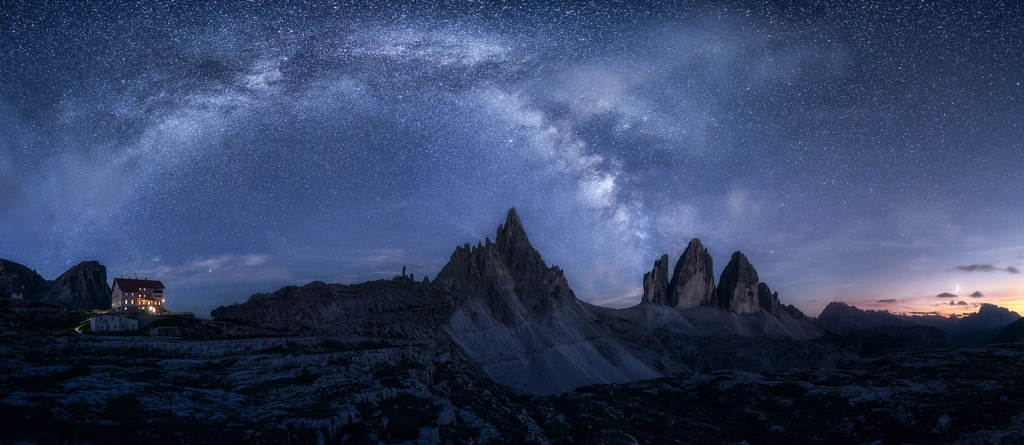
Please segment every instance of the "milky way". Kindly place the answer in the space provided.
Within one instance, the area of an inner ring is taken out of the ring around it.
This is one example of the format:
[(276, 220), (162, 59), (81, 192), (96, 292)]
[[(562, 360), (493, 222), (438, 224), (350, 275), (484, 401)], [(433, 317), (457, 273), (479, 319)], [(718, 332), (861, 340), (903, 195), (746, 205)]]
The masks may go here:
[(168, 285), (168, 307), (201, 313), (256, 292), (315, 280), (349, 283), (396, 276), (404, 265), (417, 275), (434, 276), (456, 246), (490, 237), (508, 207), (516, 206), (534, 243), (547, 262), (561, 265), (580, 299), (621, 307), (639, 302), (642, 275), (663, 252), (677, 258), (690, 238), (699, 237), (714, 255), (717, 275), (733, 250), (743, 250), (781, 299), (815, 315), (830, 299), (891, 310), (951, 312), (948, 294), (970, 306), (985, 301), (1023, 310), (1024, 208), (1024, 7), (988, 2), (867, 3), (841, 7), (829, 2), (566, 5), (442, 2), (367, 6), (325, 2), (141, 2), (135, 3), (14, 1), (0, 7), (0, 257), (26, 264), (51, 279), (79, 260), (98, 259), (113, 276), (160, 278)]

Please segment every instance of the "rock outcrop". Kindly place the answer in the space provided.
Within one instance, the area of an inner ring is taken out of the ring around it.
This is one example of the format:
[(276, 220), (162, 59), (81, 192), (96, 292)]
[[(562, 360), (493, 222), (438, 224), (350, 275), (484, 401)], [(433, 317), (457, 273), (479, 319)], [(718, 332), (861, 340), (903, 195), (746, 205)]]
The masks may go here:
[(9, 298), (12, 292), (24, 293), (24, 299), (59, 306), (63, 306), (79, 309), (109, 309), (111, 305), (111, 290), (106, 280), (106, 268), (97, 261), (84, 261), (70, 268), (53, 281), (46, 280), (33, 270), (23, 265), (11, 261), (0, 259), (0, 297)]
[(757, 312), (760, 308), (758, 301), (758, 286), (760, 282), (757, 273), (744, 254), (738, 251), (732, 255), (730, 261), (722, 272), (716, 292), (718, 305), (727, 310), (739, 313), (748, 313)]
[(758, 303), (761, 308), (773, 315), (779, 316), (784, 310), (779, 301), (778, 297), (778, 293), (772, 293), (768, 285), (762, 282), (758, 284)]
[(456, 248), (449, 261), (436, 276), (433, 285), (450, 292), (457, 296), (481, 298), (485, 300), (493, 316), (507, 325), (513, 326), (532, 316), (549, 314), (558, 308), (577, 300), (561, 269), (556, 266), (548, 268), (538, 251), (532, 247), (515, 208), (509, 210), (505, 224), (498, 226), (495, 243), (488, 239), (483, 243), (471, 248), (469, 244)]
[(44, 292), (48, 286), (47, 282), (37, 273), (33, 270), (21, 264), (8, 260), (0, 259), (0, 297), (8, 299), (13, 292), (19, 292), (24, 294), (24, 298), (31, 299)]
[(809, 318), (805, 314), (793, 305), (785, 305), (787, 306), (782, 306), (782, 310), (786, 313), (791, 317), (800, 320), (806, 320)]
[(59, 305), (79, 309), (111, 309), (111, 290), (107, 282), (106, 267), (95, 261), (84, 261), (71, 268), (58, 277), (42, 300), (45, 303)]
[(645, 274), (643, 280), (644, 293), (641, 299), (641, 303), (661, 305), (674, 306), (669, 299), (668, 263), (669, 259), (667, 254), (655, 261), (652, 271)]
[(713, 304), (713, 297), (715, 289), (713, 266), (712, 258), (708, 251), (701, 243), (699, 239), (691, 240), (676, 264), (669, 287), (668, 305), (683, 308), (690, 308), (709, 305)]
[(530, 243), (515, 209), (509, 209), (505, 224), (498, 226), (495, 242), (488, 241), (471, 248), (468, 244), (456, 249), (447, 265), (439, 272), (432, 285), (451, 293), (456, 298), (456, 310), (446, 327), (453, 344), (492, 379), (521, 393), (552, 394), (595, 383), (621, 383), (663, 375), (607, 334), (575, 297), (562, 272), (557, 266), (548, 267)]

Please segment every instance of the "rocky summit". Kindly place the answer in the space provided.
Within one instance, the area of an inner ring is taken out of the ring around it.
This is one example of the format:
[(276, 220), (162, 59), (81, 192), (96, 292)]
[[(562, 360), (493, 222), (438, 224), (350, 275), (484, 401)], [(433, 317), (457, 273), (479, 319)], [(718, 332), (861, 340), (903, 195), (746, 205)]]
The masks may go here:
[(70, 268), (53, 281), (45, 280), (33, 270), (23, 265), (0, 258), (0, 297), (10, 298), (12, 293), (21, 293), (25, 301), (39, 301), (46, 304), (77, 309), (109, 309), (111, 305), (111, 290), (107, 282), (106, 268), (97, 261), (84, 261)]
[(756, 271), (745, 255), (738, 251), (733, 254), (721, 275), (716, 293), (719, 305), (727, 310), (739, 313), (749, 313), (758, 311), (760, 307), (758, 300), (758, 286), (760, 282)]
[(669, 286), (668, 277), (668, 266), (669, 258), (667, 254), (655, 261), (652, 271), (645, 274), (643, 280), (643, 286), (644, 292), (641, 299), (641, 303), (655, 304), (669, 306), (676, 306), (669, 298), (668, 293)]
[(42, 301), (47, 303), (66, 306), (78, 309), (109, 309), (111, 305), (111, 289), (107, 283), (106, 267), (95, 261), (84, 261), (72, 267), (57, 278)]
[(670, 306), (685, 308), (713, 305), (713, 297), (715, 289), (713, 265), (712, 257), (708, 251), (701, 243), (699, 239), (694, 238), (689, 243), (676, 263), (671, 281), (669, 284)]
[(770, 287), (765, 283), (762, 282), (758, 284), (758, 303), (761, 308), (773, 315), (778, 316), (783, 310), (778, 298), (778, 292), (772, 293)]
[(514, 208), (508, 211), (506, 222), (497, 228), (495, 243), (487, 239), (485, 243), (472, 247), (468, 244), (455, 250), (449, 261), (438, 274), (433, 284), (458, 296), (485, 303), (491, 315), (497, 320), (510, 326), (515, 326), (532, 317), (546, 315), (577, 300), (569, 287), (562, 270), (556, 266), (548, 267), (537, 250), (533, 248), (517, 213)]
[(431, 285), (452, 293), (457, 306), (445, 329), (455, 348), (481, 367), (490, 378), (521, 393), (551, 394), (594, 383), (620, 383), (663, 375), (648, 363), (638, 358), (601, 328), (572, 292), (561, 269), (556, 266), (548, 267), (530, 243), (515, 209), (510, 209), (504, 224), (498, 227), (495, 242), (457, 248)]

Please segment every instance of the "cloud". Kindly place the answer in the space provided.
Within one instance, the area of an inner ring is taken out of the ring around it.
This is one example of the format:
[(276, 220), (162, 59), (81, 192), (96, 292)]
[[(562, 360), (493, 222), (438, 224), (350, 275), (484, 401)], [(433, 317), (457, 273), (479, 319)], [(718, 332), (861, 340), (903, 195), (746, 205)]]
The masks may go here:
[(975, 272), (992, 272), (1000, 270), (994, 266), (989, 264), (975, 264), (968, 266), (957, 266), (950, 270), (950, 271)]
[(939, 298), (944, 298), (942, 299), (950, 298), (954, 298), (958, 295), (946, 292), (945, 292), (938, 295), (936, 296)]
[(974, 293), (970, 294), (970, 297), (975, 298), (979, 298), (984, 296), (984, 294), (979, 291), (975, 291)]
[(957, 305), (961, 305), (966, 306), (969, 304), (964, 301), (959, 301), (958, 300)]
[(894, 299), (883, 299), (876, 302), (881, 303), (894, 303), (898, 300)]
[(419, 62), (440, 67), (454, 67), (470, 68), (483, 64), (504, 63), (513, 60), (514, 53), (512, 48), (494, 37), (444, 30), (429, 32), (410, 29), (398, 29), (350, 36), (347, 41), (345, 51), (354, 56), (359, 56), (389, 59), (401, 63)]
[(967, 266), (958, 266), (948, 270), (951, 272), (958, 271), (967, 273), (976, 272), (1005, 272), (1013, 274), (1017, 274), (1021, 271), (1014, 266), (1009, 266), (1005, 269), (994, 266), (990, 264), (974, 264)]
[(162, 265), (148, 269), (143, 269), (136, 271), (131, 275), (161, 280), (168, 284), (173, 283), (179, 286), (206, 285), (224, 283), (275, 281), (289, 280), (293, 278), (291, 273), (273, 263), (269, 255), (261, 254), (252, 254), (248, 255), (224, 255), (213, 257), (195, 259), (180, 264), (170, 265)]

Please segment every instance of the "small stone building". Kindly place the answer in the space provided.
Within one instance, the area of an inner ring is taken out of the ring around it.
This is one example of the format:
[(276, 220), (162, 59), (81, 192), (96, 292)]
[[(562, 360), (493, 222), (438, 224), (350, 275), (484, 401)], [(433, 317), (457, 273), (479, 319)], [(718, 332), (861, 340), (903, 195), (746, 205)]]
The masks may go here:
[(102, 315), (90, 318), (90, 327), (93, 332), (109, 332), (132, 331), (138, 330), (139, 323), (138, 320), (128, 318), (115, 315)]

